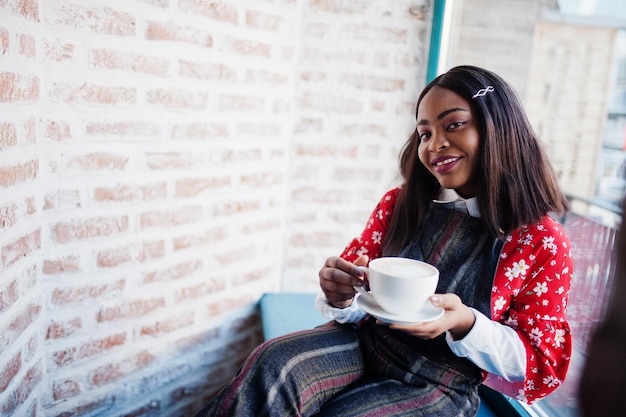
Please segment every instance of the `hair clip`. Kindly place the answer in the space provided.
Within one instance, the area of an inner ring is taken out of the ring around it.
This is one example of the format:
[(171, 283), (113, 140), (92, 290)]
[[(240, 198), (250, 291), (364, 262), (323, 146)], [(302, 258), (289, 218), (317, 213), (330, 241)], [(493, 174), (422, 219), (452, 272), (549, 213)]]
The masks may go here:
[(486, 88), (480, 89), (477, 93), (472, 96), (472, 99), (474, 99), (477, 97), (483, 96), (487, 94), (489, 92), (493, 92), (494, 90), (493, 86), (487, 86)]

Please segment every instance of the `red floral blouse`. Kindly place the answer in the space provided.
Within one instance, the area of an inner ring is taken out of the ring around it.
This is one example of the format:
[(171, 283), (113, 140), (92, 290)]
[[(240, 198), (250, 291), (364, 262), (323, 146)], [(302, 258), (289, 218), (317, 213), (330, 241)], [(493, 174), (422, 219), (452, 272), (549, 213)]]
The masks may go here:
[[(491, 299), (491, 319), (516, 330), (526, 349), (527, 363), (525, 380), (518, 382), (509, 382), (500, 377), (485, 372), (485, 384), (512, 397), (531, 403), (547, 395), (559, 386), (565, 378), (571, 355), (571, 333), (565, 314), (573, 268), (569, 241), (561, 225), (549, 216), (545, 216), (540, 222), (520, 228), (506, 238), (495, 273)], [(347, 246), (341, 256), (351, 262), (361, 255), (368, 255), (371, 260), (382, 255), (381, 243), (397, 198), (399, 187), (386, 193), (373, 211), (363, 232)]]

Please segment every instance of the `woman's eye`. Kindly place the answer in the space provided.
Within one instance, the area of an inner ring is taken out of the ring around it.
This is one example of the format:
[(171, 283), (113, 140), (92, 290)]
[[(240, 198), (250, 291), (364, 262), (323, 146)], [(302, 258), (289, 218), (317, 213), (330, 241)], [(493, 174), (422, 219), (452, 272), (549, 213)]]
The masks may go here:
[(430, 136), (430, 132), (425, 132), (419, 133), (418, 131), (418, 138), (422, 141), (427, 140)]
[(448, 127), (448, 129), (455, 129), (459, 127), (460, 127), (465, 124), (465, 122), (459, 121), (451, 123)]

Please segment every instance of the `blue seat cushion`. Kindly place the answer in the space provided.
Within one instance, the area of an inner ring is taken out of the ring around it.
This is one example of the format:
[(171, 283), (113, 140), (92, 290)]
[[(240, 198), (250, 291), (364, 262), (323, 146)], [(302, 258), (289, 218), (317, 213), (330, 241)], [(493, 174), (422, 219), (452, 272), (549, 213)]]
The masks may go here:
[(315, 311), (314, 306), (316, 295), (308, 293), (265, 293), (259, 301), (264, 339), (268, 340), (289, 333), (301, 330), (310, 329), (328, 321), (317, 311)]

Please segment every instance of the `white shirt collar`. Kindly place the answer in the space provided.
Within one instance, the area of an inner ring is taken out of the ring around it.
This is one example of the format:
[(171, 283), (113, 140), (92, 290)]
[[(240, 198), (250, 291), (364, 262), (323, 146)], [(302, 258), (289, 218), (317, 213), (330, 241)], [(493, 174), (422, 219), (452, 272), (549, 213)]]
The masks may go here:
[(464, 199), (457, 194), (453, 189), (446, 189), (442, 188), (437, 199), (433, 200), (435, 203), (446, 204), (453, 204), (455, 210), (468, 213), (471, 217), (481, 218), (476, 196), (468, 199)]

